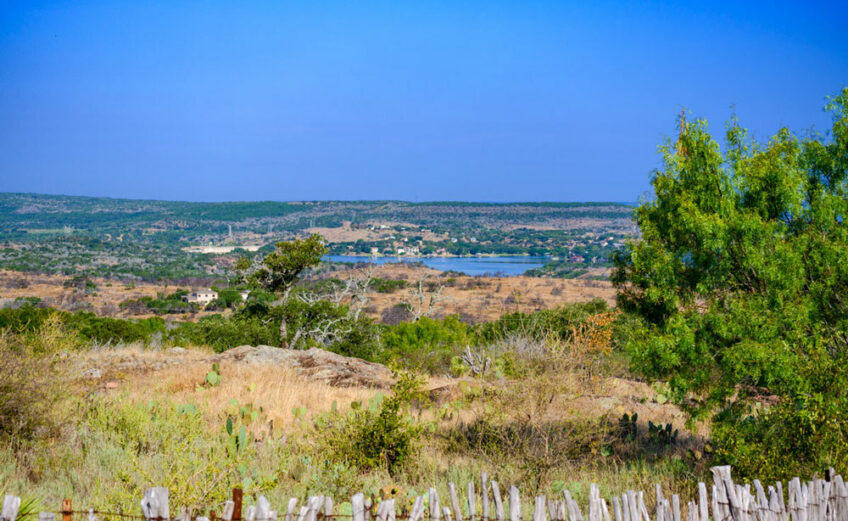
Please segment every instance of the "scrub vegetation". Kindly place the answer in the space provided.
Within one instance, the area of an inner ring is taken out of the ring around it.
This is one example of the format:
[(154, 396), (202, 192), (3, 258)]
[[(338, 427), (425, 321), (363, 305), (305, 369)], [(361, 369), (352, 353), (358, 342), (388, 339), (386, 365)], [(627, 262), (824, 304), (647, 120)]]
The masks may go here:
[[(279, 505), (289, 497), (326, 493), (342, 501), (357, 491), (398, 498), (402, 505), (431, 485), (472, 480), (483, 470), (503, 483), (521, 483), (526, 493), (568, 491), (585, 501), (589, 481), (599, 482), (603, 496), (660, 484), (690, 497), (711, 464), (731, 464), (742, 478), (785, 479), (848, 466), (848, 390), (845, 295), (848, 289), (848, 234), (843, 221), (848, 210), (848, 88), (828, 104), (834, 123), (830, 135), (800, 138), (782, 130), (764, 144), (753, 141), (733, 119), (723, 148), (711, 137), (704, 120), (682, 121), (678, 139), (665, 144), (663, 168), (653, 176), (654, 196), (634, 211), (639, 231), (613, 258), (617, 306), (594, 300), (503, 316), (474, 324), (439, 312), (447, 279), (402, 284), (375, 277), (364, 267), (359, 277), (315, 279), (303, 276), (320, 267), (328, 245), (317, 236), (278, 241), (271, 250), (240, 253), (228, 283), (250, 293), (221, 299), (228, 312), (183, 322), (168, 319), (173, 293), (139, 303), (158, 311), (151, 319), (121, 319), (45, 308), (26, 300), (0, 312), (0, 482), (53, 505), (66, 496), (103, 508), (135, 509), (142, 491), (152, 483), (169, 487), (174, 504), (201, 507), (223, 502), (232, 486), (242, 486), (250, 503), (260, 492)], [(225, 355), (241, 344), (273, 346), (310, 357), (326, 351), (390, 367), (392, 375), (365, 387), (346, 387), (277, 363), (252, 363)], [(373, 282), (381, 295), (402, 292), (407, 296), (391, 320), (379, 321), (367, 313)], [(254, 218), (253, 210), (237, 205), (211, 210)], [(98, 284), (83, 278), (70, 280), (81, 291), (97, 291)], [(440, 205), (417, 205), (418, 211), (438, 214)], [(297, 204), (272, 207), (296, 217)], [(538, 205), (539, 212), (562, 211), (570, 207)], [(481, 205), (454, 205), (476, 216)]]

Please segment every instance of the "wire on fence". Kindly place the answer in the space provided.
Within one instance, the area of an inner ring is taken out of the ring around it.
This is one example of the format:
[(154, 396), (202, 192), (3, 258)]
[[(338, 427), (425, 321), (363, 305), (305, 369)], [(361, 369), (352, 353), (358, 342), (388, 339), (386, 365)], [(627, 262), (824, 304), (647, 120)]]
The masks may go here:
[[(698, 483), (698, 496), (684, 504), (676, 493), (667, 499), (659, 483), (655, 487), (653, 515), (649, 514), (644, 493), (631, 490), (608, 499), (602, 498), (597, 484), (590, 485), (587, 516), (567, 489), (563, 490), (561, 499), (551, 499), (541, 495), (535, 497), (532, 511), (533, 521), (668, 521), (702, 521), (848, 521), (848, 485), (830, 468), (824, 478), (803, 482), (797, 477), (787, 483), (785, 492), (782, 481), (765, 487), (757, 480), (743, 486), (732, 482), (730, 466), (712, 467), (713, 483), (710, 489), (703, 483)], [(149, 521), (330, 521), (337, 519), (360, 521), (463, 521), (506, 521), (504, 503), (508, 502), (509, 521), (522, 521), (522, 506), (519, 489), (515, 486), (510, 486), (507, 498), (502, 498), (498, 481), (489, 481), (485, 472), (481, 474), (479, 495), (473, 483), (469, 483), (464, 513), (456, 486), (449, 482), (449, 506), (440, 507), (438, 492), (430, 487), (428, 494), (416, 497), (411, 507), (401, 504), (398, 513), (395, 498), (373, 501), (360, 492), (350, 499), (351, 513), (333, 513), (333, 503), (330, 497), (312, 496), (298, 509), (298, 498), (291, 498), (285, 511), (274, 511), (265, 496), (258, 496), (255, 504), (242, 511), (242, 489), (233, 489), (232, 500), (226, 501), (219, 517), (214, 509), (209, 511), (209, 517), (199, 515), (196, 510), (181, 509), (178, 516), (170, 516), (168, 489), (157, 487), (147, 490), (141, 502), (142, 515), (96, 510), (73, 510), (71, 499), (64, 499), (60, 511), (43, 511), (37, 514), (39, 521), (54, 521), (58, 514), (62, 521), (74, 521), (74, 516), (86, 515), (86, 521), (98, 521), (104, 518), (118, 518)], [(37, 516), (35, 512), (18, 513), (21, 502), (18, 496), (8, 495), (4, 498), (0, 521), (17, 521)], [(479, 519), (476, 514), (478, 498), (482, 506)], [(493, 498), (494, 517), (490, 509), (489, 495)]]

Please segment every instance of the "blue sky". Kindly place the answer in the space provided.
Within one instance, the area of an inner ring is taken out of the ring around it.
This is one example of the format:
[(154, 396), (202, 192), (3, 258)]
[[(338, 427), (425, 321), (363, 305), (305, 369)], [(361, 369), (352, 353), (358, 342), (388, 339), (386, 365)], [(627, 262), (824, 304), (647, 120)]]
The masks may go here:
[(848, 84), (848, 2), (719, 2), (675, 3), (394, 1), (388, 2), (116, 2), (0, 2), (0, 190), (176, 200), (269, 200), (366, 199), (514, 201), (634, 201), (649, 188), (650, 171), (660, 165), (656, 147), (675, 132), (675, 118), (683, 107), (707, 120), (721, 134), (732, 103), (744, 125), (764, 139), (782, 125), (799, 132), (828, 129), (829, 117), (821, 111), (827, 97)]

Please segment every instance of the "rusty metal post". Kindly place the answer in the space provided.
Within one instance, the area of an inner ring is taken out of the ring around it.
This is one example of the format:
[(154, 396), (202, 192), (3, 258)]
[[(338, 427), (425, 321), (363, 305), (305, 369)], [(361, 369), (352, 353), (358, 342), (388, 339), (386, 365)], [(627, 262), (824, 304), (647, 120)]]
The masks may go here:
[(232, 492), (233, 509), (233, 513), (231, 521), (242, 521), (242, 488), (234, 488)]
[(62, 521), (72, 521), (72, 503), (71, 499), (63, 499), (62, 502), (61, 515), (62, 513)]

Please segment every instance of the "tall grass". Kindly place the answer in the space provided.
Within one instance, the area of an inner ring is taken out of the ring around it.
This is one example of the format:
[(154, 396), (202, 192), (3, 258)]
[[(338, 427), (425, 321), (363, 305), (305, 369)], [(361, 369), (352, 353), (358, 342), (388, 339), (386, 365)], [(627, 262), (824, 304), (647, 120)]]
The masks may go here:
[[(134, 356), (145, 361), (146, 372), (112, 373), (120, 388), (108, 391), (99, 385), (80, 383), (61, 387), (71, 395), (49, 393), (41, 398), (33, 391), (34, 405), (7, 413), (35, 417), (34, 411), (70, 411), (73, 415), (51, 423), (59, 429), (28, 428), (27, 443), (19, 443), (7, 432), (0, 446), (0, 480), (10, 491), (42, 497), (47, 508), (56, 508), (63, 497), (71, 497), (76, 504), (135, 512), (143, 490), (152, 485), (168, 486), (174, 507), (218, 508), (234, 485), (245, 489), (248, 504), (262, 492), (280, 509), (290, 497), (327, 493), (341, 503), (359, 490), (375, 496), (394, 494), (402, 507), (433, 485), (447, 498), (446, 482), (477, 481), (482, 470), (505, 485), (518, 484), (524, 493), (556, 494), (567, 487), (578, 500), (588, 495), (588, 482), (600, 482), (603, 493), (619, 493), (628, 488), (651, 489), (654, 482), (687, 494), (702, 467), (687, 456), (685, 445), (650, 445), (640, 438), (625, 441), (614, 419), (574, 405), (580, 398), (608, 393), (608, 361), (616, 356), (591, 340), (597, 331), (575, 329), (575, 323), (561, 321), (559, 327), (570, 323), (569, 338), (540, 329), (510, 330), (475, 348), (488, 356), (511, 363), (478, 378), (432, 380), (427, 386), (452, 385), (452, 394), (445, 400), (418, 400), (412, 410), (401, 409), (401, 424), (416, 427), (410, 458), (391, 471), (377, 460), (346, 457), (339, 437), (371, 436), (376, 423), (348, 411), (381, 401), (378, 391), (355, 388), (338, 388), (300, 378), (289, 369), (265, 365), (224, 364), (217, 369), (222, 379), (208, 379), (208, 352), (189, 351), (180, 365), (157, 368), (165, 353), (135, 347), (118, 354), (103, 352), (76, 354), (71, 358), (95, 365), (107, 363), (110, 356)], [(60, 323), (47, 322), (34, 332), (3, 330), (1, 338), (4, 358), (24, 364), (46, 384), (56, 380), (55, 366), (67, 349)], [(597, 323), (599, 331), (611, 326)]]

